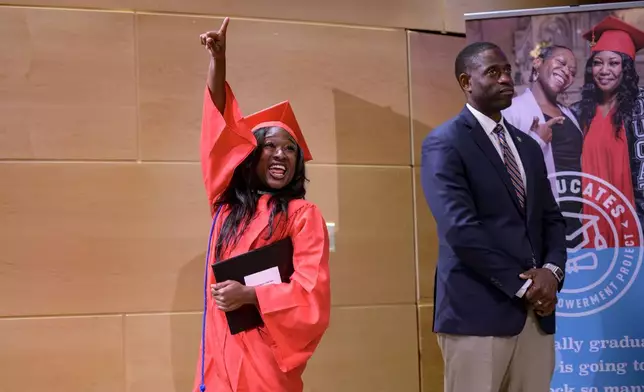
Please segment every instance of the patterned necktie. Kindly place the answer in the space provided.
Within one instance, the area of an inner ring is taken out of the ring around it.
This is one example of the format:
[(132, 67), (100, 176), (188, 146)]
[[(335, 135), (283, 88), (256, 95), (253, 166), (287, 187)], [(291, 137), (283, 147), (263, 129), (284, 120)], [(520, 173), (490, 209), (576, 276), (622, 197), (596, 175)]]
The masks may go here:
[(498, 124), (493, 131), (497, 136), (502, 149), (503, 159), (508, 173), (514, 186), (521, 208), (525, 208), (525, 190), (519, 168), (514, 155), (508, 145), (506, 139), (506, 135), (502, 126)]

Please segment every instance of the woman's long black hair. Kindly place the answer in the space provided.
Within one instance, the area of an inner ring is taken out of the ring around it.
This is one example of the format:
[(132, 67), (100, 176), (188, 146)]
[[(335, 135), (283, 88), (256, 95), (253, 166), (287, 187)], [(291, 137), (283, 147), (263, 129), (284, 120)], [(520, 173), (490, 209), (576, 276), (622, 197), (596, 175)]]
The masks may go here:
[[(623, 53), (619, 53), (622, 59), (622, 80), (616, 91), (616, 109), (612, 116), (612, 122), (616, 137), (618, 136), (622, 125), (626, 127), (631, 120), (633, 112), (639, 92), (639, 77), (636, 71), (633, 59)], [(596, 53), (593, 54), (586, 63), (584, 79), (584, 84), (582, 89), (581, 112), (580, 117), (582, 129), (587, 132), (588, 128), (596, 113), (597, 105), (603, 98), (603, 93), (596, 85), (592, 73), (593, 63)]]
[(305, 170), (303, 154), (298, 146), (297, 151), (297, 158), (294, 177), (289, 184), (283, 188), (278, 190), (264, 189), (256, 173), (256, 167), (261, 156), (267, 132), (275, 127), (258, 128), (254, 133), (258, 146), (235, 170), (230, 183), (214, 206), (215, 210), (221, 206), (229, 208), (229, 213), (224, 221), (216, 241), (215, 250), (215, 260), (219, 261), (223, 253), (228, 247), (235, 246), (255, 215), (258, 201), (263, 190), (272, 194), (268, 205), (271, 210), (269, 221), (268, 239), (272, 236), (278, 224), (288, 218), (288, 205), (291, 200), (304, 198), (306, 193), (305, 184), (307, 180)]

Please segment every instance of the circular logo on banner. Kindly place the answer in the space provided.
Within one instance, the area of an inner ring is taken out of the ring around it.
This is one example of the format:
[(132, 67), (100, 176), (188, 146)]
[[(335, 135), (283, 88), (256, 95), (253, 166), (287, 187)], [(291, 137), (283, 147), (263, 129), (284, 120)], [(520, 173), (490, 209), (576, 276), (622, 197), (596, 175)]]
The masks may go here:
[(566, 276), (563, 290), (559, 293), (556, 315), (566, 317), (581, 317), (595, 314), (612, 306), (626, 293), (636, 279), (642, 264), (644, 249), (641, 224), (633, 207), (626, 197), (611, 184), (595, 176), (578, 172), (559, 172), (549, 175), (556, 180), (557, 199), (568, 227), (566, 235), (568, 260), (566, 266)]

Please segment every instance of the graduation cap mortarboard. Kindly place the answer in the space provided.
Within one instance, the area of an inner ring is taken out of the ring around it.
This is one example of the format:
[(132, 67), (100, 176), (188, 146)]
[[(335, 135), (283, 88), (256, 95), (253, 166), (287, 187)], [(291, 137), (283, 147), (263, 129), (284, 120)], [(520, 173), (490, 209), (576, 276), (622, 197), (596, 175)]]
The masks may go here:
[(590, 42), (592, 52), (607, 51), (621, 52), (634, 59), (636, 52), (644, 47), (644, 32), (629, 24), (611, 15), (609, 15), (582, 36)]
[(289, 101), (285, 101), (275, 105), (244, 117), (241, 121), (254, 132), (258, 128), (275, 126), (280, 127), (287, 131), (294, 139), (302, 151), (305, 162), (313, 159), (305, 140)]

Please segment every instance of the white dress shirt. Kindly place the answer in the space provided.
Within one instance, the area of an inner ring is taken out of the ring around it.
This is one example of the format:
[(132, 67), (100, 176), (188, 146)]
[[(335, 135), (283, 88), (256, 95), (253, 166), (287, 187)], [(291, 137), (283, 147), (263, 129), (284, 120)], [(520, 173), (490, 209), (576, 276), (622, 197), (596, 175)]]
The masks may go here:
[[(527, 185), (525, 171), (520, 156), (512, 138), (506, 128), (503, 118), (501, 119), (500, 123), (495, 122), (495, 121), (474, 108), (469, 103), (465, 104), (480, 124), (490, 139), (503, 162), (504, 160), (502, 149), (498, 137), (494, 132), (494, 130), (499, 123), (502, 127), (505, 134), (505, 139), (517, 163), (523, 183), (525, 189), (527, 189)], [(525, 283), (515, 295), (521, 298), (532, 283), (532, 279), (528, 279)]]
[(503, 131), (505, 135), (505, 139), (517, 163), (523, 183), (525, 189), (527, 189), (526, 177), (523, 164), (517, 149), (512, 138), (506, 128), (504, 118), (498, 123), (480, 112), (468, 104), (466, 104), (469, 109), (478, 121), (492, 142), (502, 161), (504, 161), (504, 159), (501, 145), (498, 137), (494, 130), (499, 123), (503, 127)]

